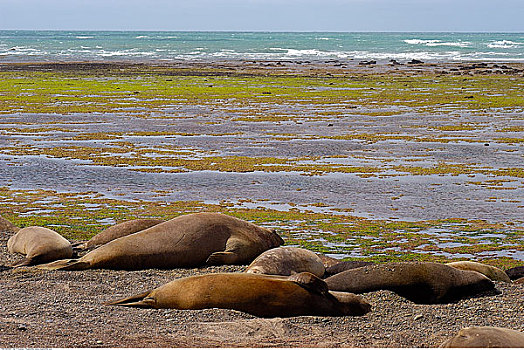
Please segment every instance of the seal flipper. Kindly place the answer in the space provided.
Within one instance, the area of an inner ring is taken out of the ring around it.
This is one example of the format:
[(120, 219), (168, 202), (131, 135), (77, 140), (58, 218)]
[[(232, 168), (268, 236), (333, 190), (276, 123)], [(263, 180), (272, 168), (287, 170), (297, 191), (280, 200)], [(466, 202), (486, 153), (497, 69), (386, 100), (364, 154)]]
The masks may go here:
[(210, 255), (206, 261), (206, 265), (229, 265), (234, 264), (238, 262), (238, 255), (233, 252), (224, 251), (220, 252), (215, 252)]
[(296, 283), (306, 289), (314, 293), (324, 295), (329, 295), (329, 290), (326, 282), (314, 275), (308, 272), (302, 272), (297, 274), (291, 275), (288, 280)]
[(50, 263), (37, 265), (36, 268), (46, 270), (85, 270), (90, 268), (91, 264), (80, 259), (65, 259), (63, 260), (58, 260)]
[(131, 307), (146, 308), (153, 308), (154, 303), (154, 299), (148, 296), (152, 291), (147, 291), (140, 294), (125, 298), (110, 302), (103, 303), (106, 305), (111, 305)]

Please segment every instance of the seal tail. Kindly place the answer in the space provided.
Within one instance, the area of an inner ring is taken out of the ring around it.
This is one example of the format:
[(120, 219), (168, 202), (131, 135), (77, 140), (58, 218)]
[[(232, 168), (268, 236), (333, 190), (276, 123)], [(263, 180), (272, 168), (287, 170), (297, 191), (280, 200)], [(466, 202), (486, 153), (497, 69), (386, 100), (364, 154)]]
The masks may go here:
[(58, 260), (50, 263), (37, 265), (36, 268), (44, 270), (85, 270), (89, 268), (90, 264), (80, 259), (66, 259), (62, 260)]
[(32, 264), (33, 262), (31, 258), (27, 258), (27, 257), (21, 260), (16, 262), (9, 267), (13, 268), (27, 266), (33, 265)]
[(131, 307), (144, 308), (153, 308), (151, 302), (154, 300), (151, 298), (147, 298), (151, 291), (147, 291), (140, 294), (125, 298), (114, 301), (104, 303), (104, 305), (111, 305)]

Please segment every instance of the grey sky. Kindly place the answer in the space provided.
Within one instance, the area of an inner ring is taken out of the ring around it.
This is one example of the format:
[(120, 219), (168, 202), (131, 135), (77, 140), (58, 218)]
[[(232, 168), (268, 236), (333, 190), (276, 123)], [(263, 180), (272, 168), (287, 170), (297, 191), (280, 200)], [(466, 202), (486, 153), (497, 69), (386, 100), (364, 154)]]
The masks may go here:
[(129, 30), (194, 30), (211, 31), (218, 30), (241, 31), (475, 31), (524, 32), (524, 0), (316, 0), (117, 0), (0, 0), (0, 29)]

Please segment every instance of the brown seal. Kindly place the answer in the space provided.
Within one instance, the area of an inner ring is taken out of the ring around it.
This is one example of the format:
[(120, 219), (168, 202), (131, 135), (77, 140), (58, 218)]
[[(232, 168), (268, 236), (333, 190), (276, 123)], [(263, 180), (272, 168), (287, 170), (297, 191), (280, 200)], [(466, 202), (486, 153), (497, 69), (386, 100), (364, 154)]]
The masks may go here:
[(318, 254), (316, 255), (320, 258), (324, 265), (326, 269), (332, 266), (341, 262), (341, 260), (327, 256), (323, 254)]
[(524, 277), (521, 277), (517, 279), (512, 282), (519, 284), (524, 284)]
[(34, 265), (71, 257), (73, 253), (71, 243), (56, 232), (43, 227), (31, 226), (19, 230), (14, 236), (10, 237), (7, 243), (9, 253), (16, 253), (27, 254), (24, 259), (14, 264), (13, 267), (20, 266)]
[(245, 272), (272, 275), (278, 275), (287, 276), (302, 272), (309, 272), (321, 278), (323, 277), (325, 270), (324, 265), (319, 257), (313, 252), (309, 250), (295, 247), (279, 247), (265, 251), (254, 260), (247, 268)]
[(412, 262), (410, 263), (386, 263), (367, 266), (345, 271), (330, 277), (325, 280), (330, 290), (364, 293), (379, 290), (390, 290), (416, 303), (430, 304), (435, 303), (443, 303), (474, 295), (483, 291), (495, 291), (493, 282), (483, 275), (477, 272), (459, 270), (444, 264), (425, 262)]
[(469, 327), (461, 329), (454, 337), (446, 341), (439, 346), (442, 348), (524, 348), (524, 333), (515, 330), (504, 328), (483, 326), (485, 327)]
[(325, 275), (327, 276), (331, 276), (347, 270), (349, 270), (357, 268), (374, 264), (373, 262), (361, 261), (343, 261), (326, 268)]
[(57, 269), (76, 270), (94, 269), (137, 270), (151, 268), (164, 268), (193, 267), (205, 265), (238, 264), (248, 263), (265, 250), (278, 246), (283, 243), (282, 238), (274, 232), (243, 220), (217, 213), (198, 213), (180, 216), (136, 233), (113, 240), (91, 251), (79, 259), (65, 260), (39, 266), (39, 268), (51, 270)]
[(524, 266), (517, 266), (519, 267), (515, 267), (505, 270), (505, 272), (511, 280), (515, 280), (524, 277)]
[(0, 232), (6, 232), (15, 233), (19, 231), (21, 229), (10, 222), (10, 221), (0, 216)]
[(177, 279), (151, 291), (112, 302), (107, 304), (133, 307), (148, 308), (199, 309), (220, 308), (237, 310), (261, 317), (288, 317), (304, 315), (332, 316), (355, 315), (362, 315), (370, 311), (371, 306), (362, 298), (351, 293), (329, 292), (324, 281), (309, 273), (305, 272), (288, 277), (241, 273), (220, 273), (195, 276)]
[(511, 282), (511, 280), (506, 273), (502, 270), (496, 267), (476, 262), (468, 261), (459, 261), (455, 262), (445, 264), (461, 270), (474, 271), (479, 272), (494, 281)]
[(149, 219), (137, 219), (125, 221), (121, 223), (111, 226), (102, 231), (96, 235), (88, 241), (82, 244), (78, 245), (78, 248), (83, 249), (88, 249), (105, 244), (115, 239), (129, 235), (143, 230), (164, 222), (164, 220), (156, 219)]

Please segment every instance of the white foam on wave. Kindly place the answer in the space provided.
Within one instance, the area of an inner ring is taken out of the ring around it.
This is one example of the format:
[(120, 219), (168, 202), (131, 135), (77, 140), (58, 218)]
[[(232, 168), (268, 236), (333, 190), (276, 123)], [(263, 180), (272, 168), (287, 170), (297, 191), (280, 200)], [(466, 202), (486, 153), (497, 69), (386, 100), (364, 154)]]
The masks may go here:
[(524, 44), (508, 40), (502, 40), (500, 41), (494, 41), (490, 43), (487, 44), (487, 47), (492, 48), (517, 48)]
[(442, 42), (441, 40), (437, 40), (433, 39), (432, 40), (414, 39), (405, 39), (404, 42), (411, 45), (423, 45), (431, 47), (442, 46), (463, 47), (469, 47), (471, 44), (471, 42), (464, 41), (452, 42)]
[(144, 35), (140, 35), (135, 37), (137, 39), (149, 38), (149, 36)]
[(95, 37), (91, 36), (77, 36), (74, 38), (79, 39), (91, 39)]

